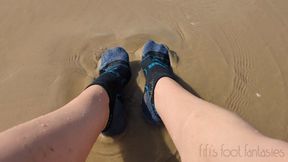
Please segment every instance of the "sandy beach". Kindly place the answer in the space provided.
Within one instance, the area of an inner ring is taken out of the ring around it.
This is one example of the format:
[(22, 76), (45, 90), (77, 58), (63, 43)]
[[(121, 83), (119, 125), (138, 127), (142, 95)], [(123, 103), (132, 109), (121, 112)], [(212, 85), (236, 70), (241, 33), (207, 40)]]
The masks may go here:
[(156, 128), (148, 124), (143, 120), (140, 107), (141, 99), (143, 94), (144, 78), (139, 65), (142, 45), (148, 40), (153, 39), (166, 44), (174, 55), (172, 59), (174, 72), (187, 83), (187, 88), (192, 87), (203, 99), (223, 107), (236, 113), (262, 133), (270, 137), (288, 141), (288, 1), (284, 0), (224, 0), (220, 1), (212, 0), (139, 0), (51, 0), (47, 1), (25, 0), (20, 1), (0, 0), (0, 132), (4, 130), (57, 109), (79, 94), (97, 74), (96, 69), (101, 52), (109, 47), (122, 46), (129, 52), (133, 74), (132, 78), (124, 92), (125, 105), (128, 112), (129, 127), (123, 135), (114, 139), (100, 136), (89, 155), (88, 162), (153, 162), (174, 162), (179, 161), (179, 155), (165, 128)]

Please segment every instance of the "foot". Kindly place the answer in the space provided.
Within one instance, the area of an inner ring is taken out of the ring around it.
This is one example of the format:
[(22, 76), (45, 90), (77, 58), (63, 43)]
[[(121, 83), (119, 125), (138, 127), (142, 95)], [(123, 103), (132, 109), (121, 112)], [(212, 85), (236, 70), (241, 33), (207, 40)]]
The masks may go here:
[(149, 122), (155, 125), (158, 125), (162, 123), (160, 118), (156, 110), (154, 100), (154, 90), (157, 83), (160, 78), (165, 77), (169, 77), (173, 79), (174, 79), (174, 74), (170, 64), (169, 56), (169, 52), (167, 48), (162, 44), (158, 44), (153, 41), (148, 41), (144, 46), (142, 57), (141, 66), (143, 70), (146, 80), (146, 82), (144, 90), (144, 96), (142, 101), (142, 105), (144, 116)]
[(128, 82), (131, 76), (131, 73), (129, 63), (129, 57), (127, 53), (124, 49), (120, 47), (112, 48), (104, 52), (101, 58), (100, 62), (100, 73), (99, 77), (94, 80), (90, 85), (100, 85), (105, 89), (108, 94), (109, 98), (109, 118), (106, 126), (102, 133), (107, 136), (114, 136), (120, 134), (124, 131), (126, 127), (126, 123), (125, 112), (122, 100), (121, 99), (121, 92), (123, 88)]

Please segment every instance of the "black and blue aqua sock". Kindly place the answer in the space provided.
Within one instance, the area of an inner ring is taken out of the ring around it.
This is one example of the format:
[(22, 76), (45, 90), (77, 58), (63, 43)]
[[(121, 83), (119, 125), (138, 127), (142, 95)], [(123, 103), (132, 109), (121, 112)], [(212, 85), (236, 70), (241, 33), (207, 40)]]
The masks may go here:
[(152, 124), (156, 124), (156, 125), (161, 123), (161, 120), (156, 110), (154, 100), (154, 91), (156, 84), (159, 80), (160, 78), (164, 77), (168, 77), (174, 79), (174, 74), (170, 63), (169, 56), (169, 52), (167, 48), (162, 44), (158, 44), (153, 41), (149, 41), (144, 45), (141, 64), (146, 80), (146, 84), (145, 84), (143, 101), (142, 102), (143, 112), (145, 116)]
[[(103, 133), (107, 135), (115, 135), (121, 133), (125, 126), (123, 119), (116, 119), (119, 118), (123, 118), (123, 109), (120, 105), (122, 104), (120, 100), (121, 92), (123, 88), (128, 82), (131, 76), (131, 73), (129, 63), (129, 57), (127, 53), (124, 49), (120, 47), (115, 47), (117, 48), (112, 48), (103, 53), (99, 70), (101, 71), (99, 77), (94, 80), (89, 86), (94, 85), (100, 85), (105, 89), (108, 94), (109, 98), (109, 108), (110, 108), (108, 121)], [(114, 110), (116, 106), (117, 110)], [(118, 105), (115, 105), (115, 101), (116, 103)]]

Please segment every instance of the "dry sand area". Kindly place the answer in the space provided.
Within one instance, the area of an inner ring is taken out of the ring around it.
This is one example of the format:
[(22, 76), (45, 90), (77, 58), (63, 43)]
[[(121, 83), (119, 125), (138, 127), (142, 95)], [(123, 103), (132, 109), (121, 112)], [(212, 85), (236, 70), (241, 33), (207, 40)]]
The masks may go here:
[(33, 0), (0, 0), (0, 132), (21, 123), (55, 110), (77, 96), (96, 74), (95, 69), (99, 55), (104, 48), (120, 45), (126, 48), (131, 58), (131, 66), (133, 70), (133, 78), (125, 90), (125, 104), (129, 113), (129, 125), (125, 134), (115, 139), (100, 137), (96, 143), (87, 161), (101, 162), (110, 161), (119, 162), (178, 161), (178, 154), (165, 129), (161, 128), (155, 128), (145, 123), (142, 119), (140, 105), (144, 79), (139, 67), (139, 55), (142, 45), (150, 38), (167, 44), (178, 56), (179, 60), (175, 60), (173, 67), (178, 76), (197, 91), (204, 99), (235, 112), (261, 132), (268, 136), (288, 141), (288, 0), (282, 0), (120, 0), (49, 0), (45, 1)]

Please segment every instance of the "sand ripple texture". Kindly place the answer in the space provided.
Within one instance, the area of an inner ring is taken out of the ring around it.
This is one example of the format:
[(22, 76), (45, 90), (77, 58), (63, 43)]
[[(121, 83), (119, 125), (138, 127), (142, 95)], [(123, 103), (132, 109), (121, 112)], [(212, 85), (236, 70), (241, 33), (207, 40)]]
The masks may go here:
[(47, 1), (25, 0), (20, 1), (0, 0), (0, 131), (57, 109), (79, 94), (92, 79), (97, 75), (96, 68), (102, 51), (107, 48), (120, 45), (126, 48), (131, 58), (131, 66), (133, 70), (133, 76), (131, 81), (125, 89), (125, 105), (129, 113), (129, 123), (127, 131), (121, 136), (114, 139), (100, 136), (89, 155), (88, 162), (123, 161), (127, 162), (168, 161), (179, 161), (179, 156), (165, 128), (155, 128), (145, 123), (141, 116), (140, 104), (143, 91), (144, 78), (139, 65), (142, 45), (150, 38), (165, 43), (169, 46), (173, 62), (173, 68), (177, 75), (186, 82), (186, 88), (192, 87), (206, 100), (235, 112), (265, 135), (288, 141), (288, 28), (288, 1), (284, 0), (220, 0), (120, 0), (51, 0)]

